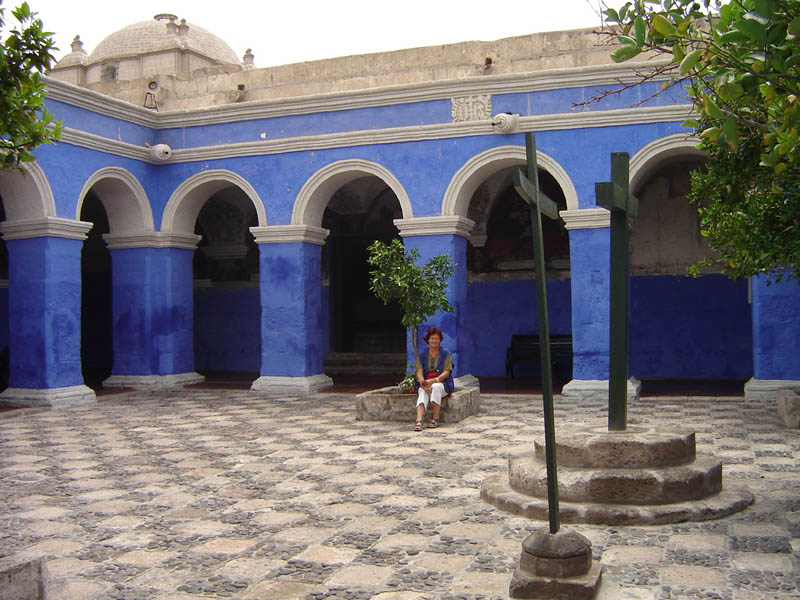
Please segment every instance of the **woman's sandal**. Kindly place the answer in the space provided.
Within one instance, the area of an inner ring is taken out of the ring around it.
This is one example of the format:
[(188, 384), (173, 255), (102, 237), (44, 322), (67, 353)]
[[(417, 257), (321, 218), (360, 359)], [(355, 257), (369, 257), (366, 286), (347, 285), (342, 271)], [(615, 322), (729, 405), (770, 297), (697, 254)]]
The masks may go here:
[(418, 432), (421, 431), (422, 431), (422, 421), (416, 421), (413, 430)]
[(438, 427), (439, 423), (439, 420), (435, 418), (432, 418), (429, 422), (427, 426), (429, 428), (434, 428)]

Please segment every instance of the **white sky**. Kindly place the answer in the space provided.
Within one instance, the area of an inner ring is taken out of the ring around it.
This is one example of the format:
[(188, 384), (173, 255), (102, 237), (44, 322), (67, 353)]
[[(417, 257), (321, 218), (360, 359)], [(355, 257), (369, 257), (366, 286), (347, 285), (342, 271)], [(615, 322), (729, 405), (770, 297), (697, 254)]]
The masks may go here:
[[(599, 5), (603, 0), (505, 0), (497, 3), (466, 0), (294, 0), (27, 0), (32, 10), (38, 12), (46, 30), (54, 32), (58, 50), (57, 59), (70, 52), (71, 40), (79, 33), (88, 54), (108, 35), (128, 25), (150, 19), (157, 13), (172, 13), (215, 34), (227, 42), (240, 58), (248, 47), (253, 50), (257, 68), (319, 59), (475, 40), (489, 41), (529, 33), (600, 26)], [(6, 29), (14, 23), (9, 11), (23, 0), (2, 0), (6, 13)], [(625, 0), (604, 0), (610, 7), (619, 7)]]

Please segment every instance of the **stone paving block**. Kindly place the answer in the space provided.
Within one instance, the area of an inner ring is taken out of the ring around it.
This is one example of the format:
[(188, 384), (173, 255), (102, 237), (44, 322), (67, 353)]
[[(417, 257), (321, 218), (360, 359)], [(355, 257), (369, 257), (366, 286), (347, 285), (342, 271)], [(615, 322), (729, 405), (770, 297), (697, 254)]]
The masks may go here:
[(733, 554), (732, 561), (735, 567), (742, 570), (779, 572), (792, 572), (793, 568), (792, 557), (788, 554), (771, 553), (749, 552), (738, 552)]
[(663, 568), (661, 572), (661, 583), (666, 585), (677, 586), (688, 586), (698, 588), (722, 588), (726, 587), (726, 580), (724, 574), (715, 569), (703, 567), (682, 565), (680, 566), (671, 566)]

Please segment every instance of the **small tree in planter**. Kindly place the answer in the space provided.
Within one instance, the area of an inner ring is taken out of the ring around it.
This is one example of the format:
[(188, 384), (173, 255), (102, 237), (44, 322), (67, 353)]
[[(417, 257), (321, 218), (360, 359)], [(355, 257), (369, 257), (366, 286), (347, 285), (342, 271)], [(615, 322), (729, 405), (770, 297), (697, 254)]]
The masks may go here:
[(421, 257), (417, 249), (406, 252), (401, 240), (393, 239), (389, 244), (376, 241), (368, 247), (368, 263), (374, 268), (370, 273), (370, 288), (385, 305), (395, 300), (400, 306), (403, 314), (401, 322), (411, 333), (415, 364), (419, 361), (418, 344), (418, 329), (425, 319), (439, 311), (450, 312), (454, 310), (446, 298), (447, 281), (454, 270), (454, 265), (450, 256), (445, 254), (434, 257), (423, 267), (415, 262)]

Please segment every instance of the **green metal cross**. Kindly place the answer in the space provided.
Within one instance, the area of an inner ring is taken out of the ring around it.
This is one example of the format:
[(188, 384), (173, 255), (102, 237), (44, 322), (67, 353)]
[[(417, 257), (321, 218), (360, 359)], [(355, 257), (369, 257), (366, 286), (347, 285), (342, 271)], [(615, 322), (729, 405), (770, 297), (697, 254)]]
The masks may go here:
[(557, 205), (539, 190), (538, 169), (536, 158), (535, 138), (532, 133), (526, 133), (527, 178), (520, 169), (513, 170), (514, 186), (518, 194), (530, 206), (537, 294), (542, 381), (548, 491), (548, 510), (551, 535), (557, 533), (560, 527), (554, 424), (554, 414), (547, 302), (541, 213), (553, 219), (559, 219)]
[(611, 153), (611, 182), (599, 182), (595, 184), (596, 204), (610, 210), (610, 314), (609, 337), (609, 406), (608, 429), (612, 431), (622, 431), (626, 429), (627, 396), (628, 336), (629, 235), (628, 228), (630, 221), (638, 215), (638, 199), (629, 192), (629, 155), (625, 153)]

